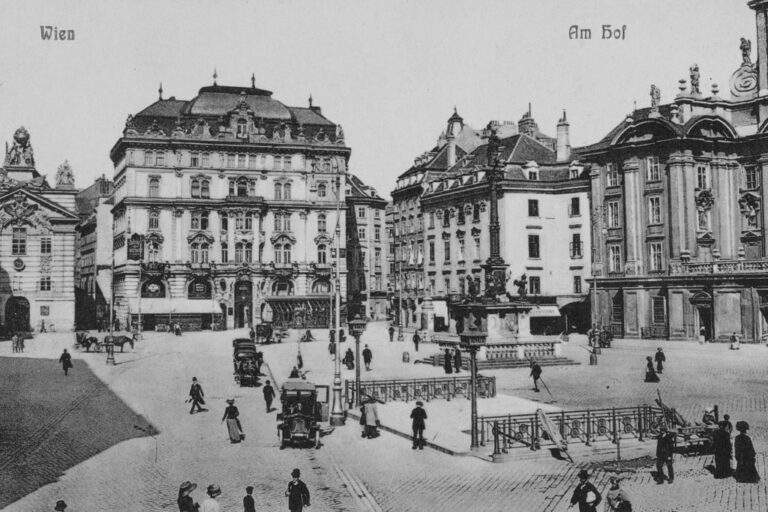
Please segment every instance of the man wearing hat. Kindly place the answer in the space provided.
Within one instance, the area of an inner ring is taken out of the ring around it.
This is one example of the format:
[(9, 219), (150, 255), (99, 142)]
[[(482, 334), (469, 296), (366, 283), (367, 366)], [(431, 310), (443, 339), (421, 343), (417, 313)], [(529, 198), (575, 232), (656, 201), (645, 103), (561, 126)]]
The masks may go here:
[(425, 420), (427, 416), (426, 412), (423, 408), (423, 402), (417, 400), (416, 406), (412, 411), (410, 416), (412, 420), (412, 429), (413, 433), (412, 442), (413, 442), (412, 449), (423, 449), (424, 443), (423, 432), (425, 428)]
[(266, 404), (267, 413), (271, 412), (271, 406), (274, 399), (276, 395), (274, 389), (271, 385), (270, 381), (267, 380), (263, 388), (263, 394)]
[(657, 351), (654, 357), (656, 363), (657, 369), (657, 374), (662, 374), (663, 370), (663, 364), (666, 360), (666, 357), (661, 347), (658, 347)]
[(200, 406), (205, 404), (204, 398), (204, 393), (201, 386), (195, 377), (193, 377), (191, 386), (189, 394), (190, 398), (189, 400), (192, 401), (192, 406), (190, 410), (190, 414), (194, 414), (196, 412), (195, 409), (197, 406), (197, 412), (201, 412), (205, 410)]
[(208, 486), (207, 491), (209, 498), (204, 501), (200, 510), (200, 512), (220, 512), (220, 504), (214, 499), (222, 493), (219, 486), (213, 484)]
[(364, 363), (367, 371), (370, 371), (370, 366), (372, 359), (372, 352), (369, 347), (367, 343), (362, 353)]
[(198, 486), (190, 481), (186, 481), (180, 485), (177, 502), (180, 512), (197, 512), (199, 505), (195, 504), (190, 495), (193, 490)]
[(291, 471), (292, 480), (288, 485), (285, 495), (289, 498), (289, 508), (290, 512), (302, 512), (304, 506), (309, 507), (310, 505), (310, 494), (304, 482), (300, 480), (300, 470), (296, 468)]
[(246, 491), (247, 495), (243, 499), (243, 512), (255, 512), (255, 503), (252, 494), (254, 487), (252, 486), (247, 486)]
[(577, 504), (579, 505), (579, 512), (596, 512), (596, 508), (600, 503), (602, 498), (600, 494), (592, 483), (588, 481), (590, 476), (586, 470), (582, 470), (578, 473), (579, 483), (575, 489), (571, 499), (569, 508)]
[(67, 506), (64, 500), (58, 500), (55, 506), (54, 510), (57, 511), (66, 511), (64, 510), (68, 507)]
[(659, 434), (657, 438), (656, 457), (656, 467), (657, 471), (656, 480), (657, 484), (663, 484), (665, 477), (663, 468), (665, 464), (668, 471), (668, 480), (670, 484), (674, 482), (673, 453), (675, 438), (675, 433), (669, 432), (665, 424), (661, 424)]

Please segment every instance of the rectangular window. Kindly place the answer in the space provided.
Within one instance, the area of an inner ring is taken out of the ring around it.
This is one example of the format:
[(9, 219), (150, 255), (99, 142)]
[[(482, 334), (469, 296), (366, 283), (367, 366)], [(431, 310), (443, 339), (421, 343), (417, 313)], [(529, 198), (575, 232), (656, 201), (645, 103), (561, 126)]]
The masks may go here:
[(579, 216), (581, 215), (580, 210), (580, 198), (578, 197), (572, 197), (571, 200), (569, 211), (569, 215), (572, 216)]
[(528, 174), (528, 179), (532, 181), (538, 181), (539, 176), (538, 175), (538, 171), (529, 171)]
[(381, 265), (381, 249), (377, 248), (375, 250), (375, 255), (374, 259), (375, 259), (374, 263), (376, 267), (382, 266)]
[(229, 261), (228, 256), (228, 246), (226, 243), (222, 243), (221, 246), (221, 261), (225, 263)]
[(51, 289), (51, 277), (49, 276), (42, 276), (40, 280), (40, 291), (50, 291)]
[(450, 214), (449, 210), (444, 210), (443, 213), (443, 221), (442, 223), (443, 227), (450, 227)]
[(650, 255), (651, 271), (663, 271), (663, 259), (662, 244), (659, 242), (655, 242), (650, 244)]
[(539, 235), (528, 235), (528, 248), (529, 258), (540, 258), (540, 239)]
[(381, 228), (377, 226), (374, 229), (374, 240), (376, 241), (380, 241), (381, 238), (380, 235)]
[(698, 230), (710, 231), (710, 210), (698, 210), (697, 214), (698, 222)]
[(364, 207), (359, 207), (358, 210), (358, 218), (365, 218), (366, 214), (366, 211)]
[(358, 230), (358, 239), (361, 240), (366, 240), (366, 228), (363, 227), (359, 227)]
[(145, 151), (144, 154), (144, 166), (149, 167), (153, 166), (154, 164), (154, 153), (151, 151)]
[(656, 156), (651, 156), (646, 159), (646, 169), (647, 173), (646, 175), (647, 181), (651, 182), (656, 181), (660, 181), (661, 177), (660, 171), (659, 158)]
[(227, 154), (227, 167), (232, 168), (236, 167), (235, 166), (235, 155), (233, 154)]
[(246, 156), (243, 154), (238, 154), (237, 157), (237, 167), (240, 168), (245, 168), (246, 164), (245, 166), (246, 160), (245, 162)]
[(275, 214), (274, 217), (274, 231), (281, 231), (282, 229), (282, 215), (280, 214)]
[(26, 255), (26, 248), (27, 234), (25, 228), (13, 228), (12, 237), (12, 255)]
[(210, 154), (208, 153), (203, 153), (202, 155), (202, 159), (201, 163), (202, 167), (210, 167)]
[(665, 302), (664, 297), (652, 297), (652, 323), (655, 325), (666, 325), (666, 313)]
[(157, 151), (156, 154), (156, 166), (163, 166), (165, 165), (164, 161), (164, 157), (165, 155), (164, 151)]
[(191, 153), (190, 162), (190, 167), (199, 167), (200, 165), (200, 157), (199, 153)]
[(541, 295), (541, 284), (539, 276), (531, 276), (529, 283), (529, 293), (532, 295)]
[(622, 272), (622, 265), (621, 246), (609, 246), (609, 272)]
[(435, 262), (435, 245), (434, 241), (430, 241), (429, 244), (429, 260), (430, 264), (434, 264)]
[(480, 208), (480, 203), (474, 203), (473, 206), (473, 222), (479, 222), (480, 220), (480, 213), (481, 206)]
[(570, 244), (570, 255), (572, 259), (582, 258), (583, 242), (582, 244), (580, 233), (572, 233), (572, 240)]
[(444, 260), (446, 263), (450, 262), (451, 246), (450, 240), (445, 240), (444, 243)]
[(462, 225), (465, 223), (465, 213), (462, 206), (460, 206), (457, 210), (457, 224)]
[(376, 209), (374, 211), (374, 217), (375, 219), (379, 219), (380, 217), (380, 210)]
[(657, 224), (661, 224), (661, 196), (652, 196), (648, 198), (648, 218), (649, 224), (653, 225)]
[(429, 215), (429, 222), (428, 227), (430, 228), (434, 228), (435, 226), (435, 217), (434, 212), (430, 212)]
[(745, 183), (747, 189), (755, 189), (759, 188), (759, 175), (757, 167), (753, 166), (745, 167)]
[(465, 242), (463, 238), (462, 238), (458, 240), (458, 260), (460, 261), (464, 261), (465, 259)]
[(699, 165), (697, 168), (697, 188), (701, 190), (709, 189), (709, 167), (705, 165)]
[(286, 231), (291, 231), (291, 215), (287, 212), (284, 216), (283, 221), (283, 229)]
[(614, 187), (619, 185), (618, 171), (616, 167), (613, 163), (607, 163), (606, 165), (607, 187)]
[(450, 293), (451, 284), (450, 279), (451, 278), (444, 278), (444, 283), (446, 295)]
[(480, 255), (481, 251), (480, 246), (481, 242), (479, 236), (475, 237), (474, 236), (473, 259), (476, 260), (480, 260)]
[(538, 217), (539, 215), (539, 201), (534, 199), (529, 199), (528, 202), (528, 216), (531, 217)]
[(619, 202), (608, 202), (608, 228), (615, 228), (620, 227)]
[(42, 237), (41, 240), (41, 251), (40, 249), (41, 254), (51, 254), (52, 250), (52, 242), (50, 237)]
[(581, 294), (582, 292), (582, 280), (580, 276), (573, 276), (573, 293), (576, 294)]

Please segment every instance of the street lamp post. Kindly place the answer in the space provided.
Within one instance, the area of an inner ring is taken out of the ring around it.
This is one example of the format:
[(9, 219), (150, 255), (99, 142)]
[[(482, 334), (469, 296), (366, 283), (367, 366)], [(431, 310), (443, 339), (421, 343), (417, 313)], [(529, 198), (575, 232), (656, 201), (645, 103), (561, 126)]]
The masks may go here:
[(359, 313), (353, 320), (348, 323), (350, 333), (355, 337), (356, 350), (355, 395), (354, 406), (359, 408), (360, 402), (360, 338), (364, 331), (367, 323), (364, 319), (361, 319)]
[[(397, 339), (400, 343), (404, 341), (403, 328), (403, 315), (402, 296), (403, 292), (402, 269), (402, 253), (398, 259), (398, 284), (399, 288), (398, 293), (398, 334)], [(402, 249), (402, 243), (401, 245), (401, 251)]]
[[(477, 351), (486, 344), (487, 337), (487, 333), (478, 330), (472, 331), (465, 328), (465, 331), (460, 334), (460, 345), (462, 349), (470, 352), (470, 378), (471, 418), (471, 427), (470, 431), (471, 437), (471, 450), (477, 450), (479, 447), (477, 421), (477, 382), (476, 359)], [(469, 323), (465, 320), (465, 326)]]
[(341, 383), (341, 371), (339, 353), (340, 329), (340, 243), (340, 222), (341, 178), (337, 173), (336, 180), (336, 225), (335, 232), (336, 258), (335, 266), (336, 270), (335, 279), (335, 325), (336, 337), (334, 341), (336, 345), (336, 349), (334, 352), (334, 369), (333, 392), (333, 400), (330, 417), (330, 423), (334, 426), (341, 426), (345, 424), (344, 412), (342, 406)]

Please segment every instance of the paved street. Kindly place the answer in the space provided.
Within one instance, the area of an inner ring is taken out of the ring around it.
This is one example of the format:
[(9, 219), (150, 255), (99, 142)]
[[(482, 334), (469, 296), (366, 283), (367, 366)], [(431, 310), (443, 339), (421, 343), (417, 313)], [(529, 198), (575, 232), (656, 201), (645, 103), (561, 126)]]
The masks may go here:
[[(287, 509), (283, 493), (291, 469), (298, 466), (313, 495), (312, 510), (391, 510), (564, 511), (580, 468), (595, 470), (594, 482), (601, 490), (607, 487), (608, 468), (596, 461), (602, 457), (574, 449), (575, 465), (545, 456), (532, 459), (526, 450), (524, 460), (495, 464), (473, 457), (450, 456), (434, 450), (412, 451), (408, 440), (386, 432), (374, 440), (361, 439), (359, 427), (353, 419), (324, 438), (321, 450), (279, 449), (274, 414), (265, 415), (260, 388), (238, 388), (232, 380), (231, 339), (244, 332), (223, 333), (187, 333), (180, 338), (165, 334), (148, 333), (133, 352), (117, 353), (117, 367), (105, 366), (103, 354), (74, 353), (76, 366), (84, 361), (101, 380), (135, 412), (143, 416), (161, 432), (154, 438), (145, 437), (123, 441), (66, 470), (62, 476), (9, 506), (7, 511), (46, 510), (58, 499), (65, 499), (73, 510), (124, 510), (128, 507), (146, 510), (174, 510), (177, 487), (184, 479), (196, 482), (195, 500), (203, 501), (202, 489), (212, 482), (222, 486), (222, 510), (239, 510), (245, 486), (254, 485), (258, 511)], [(545, 367), (543, 377), (557, 399), (553, 406), (569, 409), (652, 403), (658, 387), (665, 400), (691, 420), (700, 418), (703, 404), (715, 403), (735, 421), (745, 419), (753, 426), (750, 432), (758, 450), (758, 470), (766, 476), (766, 441), (764, 384), (768, 347), (743, 345), (741, 351), (729, 351), (725, 345), (620, 340), (601, 354), (598, 367), (589, 366), (583, 338), (576, 337), (563, 349), (566, 356), (583, 363), (575, 367)], [(676, 483), (656, 486), (650, 474), (652, 461), (624, 462), (625, 486), (635, 498), (635, 511), (764, 510), (768, 504), (765, 481), (754, 485), (714, 479), (705, 467), (712, 463), (712, 456), (676, 456)], [(371, 372), (362, 371), (363, 378), (440, 377), (442, 368), (402, 362), (402, 351), (408, 351), (414, 361), (412, 343), (389, 342), (384, 323), (370, 324), (361, 342), (370, 344), (374, 357)], [(324, 333), (316, 331), (317, 343), (300, 344), (308, 380), (330, 384), (332, 366)], [(533, 393), (527, 369), (483, 372), (497, 376), (498, 392), (532, 400), (551, 401), (544, 393)], [(263, 347), (269, 368), (277, 381), (282, 382), (296, 361), (295, 332), (288, 342)], [(29, 341), (24, 357), (53, 358), (74, 342), (72, 334), (48, 334)], [(236, 397), (247, 438), (243, 444), (231, 445), (220, 419), (227, 397)], [(659, 346), (666, 350), (668, 361), (659, 385), (642, 382), (643, 360)], [(192, 376), (197, 376), (205, 390), (209, 412), (190, 416), (185, 401)], [(438, 418), (448, 402), (432, 401), (425, 405), (431, 419)], [(404, 404), (380, 405), (383, 419), (389, 409), (408, 411)], [(2, 343), (0, 355), (16, 359), (8, 343)], [(437, 348), (425, 343), (419, 353), (430, 354)], [(457, 418), (458, 429), (468, 425), (467, 418)], [(343, 369), (343, 378), (354, 378), (354, 371)], [(427, 435), (438, 429), (427, 420)], [(351, 336), (345, 345), (355, 348)]]

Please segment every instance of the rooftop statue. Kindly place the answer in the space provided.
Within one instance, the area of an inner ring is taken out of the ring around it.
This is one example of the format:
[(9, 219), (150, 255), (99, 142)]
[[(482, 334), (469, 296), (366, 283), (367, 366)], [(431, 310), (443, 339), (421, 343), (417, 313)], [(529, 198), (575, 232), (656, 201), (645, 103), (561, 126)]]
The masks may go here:
[(747, 39), (742, 37), (741, 40), (740, 48), (742, 52), (743, 63), (742, 64), (743, 66), (752, 65), (751, 56), (750, 57), (751, 51), (751, 41)]
[(691, 94), (695, 95), (697, 94), (701, 94), (700, 89), (700, 77), (699, 68), (698, 64), (694, 64), (690, 68)]
[(29, 141), (30, 137), (28, 131), (23, 127), (19, 127), (14, 134), (14, 142), (10, 150), (6, 150), (5, 165), (30, 166), (35, 166), (33, 151)]

